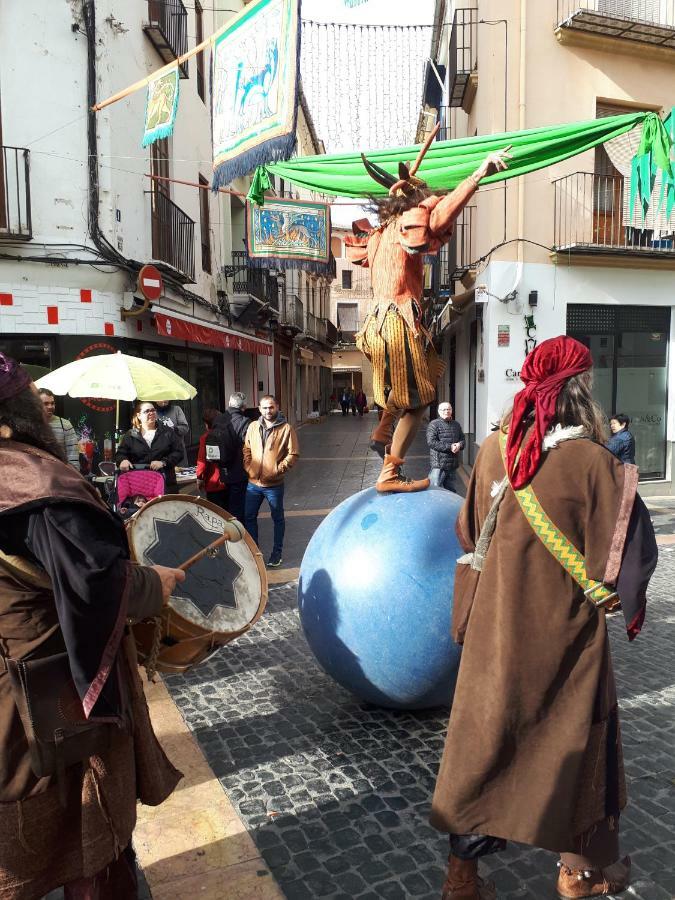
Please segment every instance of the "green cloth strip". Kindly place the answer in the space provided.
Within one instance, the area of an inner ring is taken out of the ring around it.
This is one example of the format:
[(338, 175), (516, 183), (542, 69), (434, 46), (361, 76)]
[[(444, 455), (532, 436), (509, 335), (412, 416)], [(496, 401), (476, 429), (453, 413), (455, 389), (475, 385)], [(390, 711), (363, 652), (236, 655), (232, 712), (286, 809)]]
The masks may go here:
[[(486, 184), (516, 177), (554, 164), (579, 154), (628, 132), (644, 122), (640, 153), (649, 156), (649, 164), (662, 169), (672, 178), (673, 172), (669, 157), (672, 139), (660, 118), (655, 112), (636, 112), (570, 124), (544, 127), (509, 133), (489, 135), (432, 143), (417, 174), (434, 190), (451, 190), (475, 170), (487, 155), (512, 145), (509, 169), (486, 177), (481, 183)], [(366, 172), (359, 153), (302, 157), (261, 167), (256, 172), (247, 199), (260, 204), (264, 202), (264, 192), (271, 173), (310, 190), (328, 195), (358, 198), (386, 195), (387, 189), (375, 182)], [(398, 163), (411, 161), (416, 157), (419, 147), (411, 146), (367, 153), (369, 159), (397, 177)], [(647, 184), (643, 183), (636, 187), (642, 202)]]

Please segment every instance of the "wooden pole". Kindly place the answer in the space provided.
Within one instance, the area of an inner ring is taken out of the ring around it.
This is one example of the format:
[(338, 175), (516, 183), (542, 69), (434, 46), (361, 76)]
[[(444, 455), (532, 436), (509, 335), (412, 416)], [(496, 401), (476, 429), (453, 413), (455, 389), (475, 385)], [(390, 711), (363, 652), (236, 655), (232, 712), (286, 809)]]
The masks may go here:
[(179, 66), (184, 62), (210, 46), (213, 42), (229, 25), (222, 27), (213, 34), (179, 57), (175, 60), (158, 69), (150, 75), (132, 84), (115, 94), (96, 104), (91, 107), (93, 111), (97, 112), (110, 105), (124, 98), (146, 86), (151, 81)]

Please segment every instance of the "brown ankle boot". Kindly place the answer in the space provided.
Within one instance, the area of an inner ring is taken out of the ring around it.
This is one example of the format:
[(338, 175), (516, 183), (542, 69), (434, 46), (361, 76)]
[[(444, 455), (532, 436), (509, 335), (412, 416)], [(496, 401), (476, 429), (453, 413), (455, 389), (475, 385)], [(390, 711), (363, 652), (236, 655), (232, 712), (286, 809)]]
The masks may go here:
[(415, 481), (405, 478), (401, 473), (400, 468), (403, 464), (403, 460), (390, 454), (390, 448), (387, 446), (383, 466), (375, 486), (377, 491), (381, 493), (396, 492), (414, 492), (424, 490), (429, 487), (430, 482), (428, 478)]
[(391, 443), (393, 435), (393, 428), (395, 421), (395, 417), (390, 413), (385, 411), (372, 433), (369, 446), (373, 450), (384, 460), (387, 445)]
[(450, 854), (447, 878), (443, 887), (442, 900), (496, 900), (496, 891), (493, 883), (484, 881), (478, 874), (478, 860), (462, 860)]
[(613, 894), (622, 892), (629, 885), (631, 862), (627, 855), (620, 861), (600, 870), (582, 870), (572, 869), (561, 863), (557, 887), (559, 896), (568, 900)]

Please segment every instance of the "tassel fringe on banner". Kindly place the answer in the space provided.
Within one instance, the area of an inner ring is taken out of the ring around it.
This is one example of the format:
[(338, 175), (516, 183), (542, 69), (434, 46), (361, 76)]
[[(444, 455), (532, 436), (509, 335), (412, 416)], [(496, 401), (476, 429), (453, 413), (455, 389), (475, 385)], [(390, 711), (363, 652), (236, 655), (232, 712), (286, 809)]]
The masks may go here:
[(232, 159), (218, 165), (214, 170), (212, 181), (212, 187), (214, 191), (231, 183), (234, 179), (248, 175), (259, 167), (273, 162), (288, 160), (292, 155), (296, 146), (296, 135), (294, 122), (293, 133), (266, 141)]
[(288, 269), (299, 269), (315, 275), (334, 278), (336, 274), (336, 267), (335, 258), (331, 255), (329, 263), (321, 263), (304, 259), (293, 259), (274, 257), (248, 257), (247, 264), (251, 267), (261, 269), (265, 269), (276, 268), (285, 270)]

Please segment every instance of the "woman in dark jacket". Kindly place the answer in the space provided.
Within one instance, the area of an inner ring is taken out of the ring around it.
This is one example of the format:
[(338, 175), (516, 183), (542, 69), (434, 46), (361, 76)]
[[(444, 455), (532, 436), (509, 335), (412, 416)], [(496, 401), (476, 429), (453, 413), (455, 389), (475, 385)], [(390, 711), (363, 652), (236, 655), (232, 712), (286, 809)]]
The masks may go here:
[(123, 437), (116, 454), (116, 462), (122, 472), (139, 465), (149, 466), (150, 469), (160, 471), (164, 474), (167, 487), (176, 488), (175, 466), (180, 463), (183, 457), (183, 446), (176, 430), (159, 423), (154, 405), (146, 401), (136, 401), (132, 421), (132, 427)]

